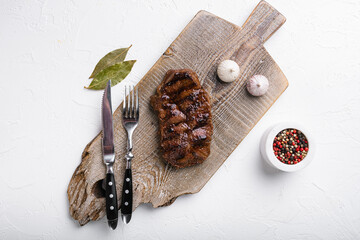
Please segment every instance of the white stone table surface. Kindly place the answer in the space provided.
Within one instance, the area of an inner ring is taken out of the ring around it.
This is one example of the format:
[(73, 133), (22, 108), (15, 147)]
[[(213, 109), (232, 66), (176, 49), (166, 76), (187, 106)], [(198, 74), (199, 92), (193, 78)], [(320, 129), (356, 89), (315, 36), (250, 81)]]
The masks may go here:
[[(79, 163), (83, 148), (101, 130), (100, 107), (101, 91), (90, 91), (82, 88), (90, 83), (89, 76), (98, 60), (109, 51), (133, 44), (127, 59), (138, 59), (131, 73), (125, 81), (113, 88), (113, 108), (119, 105), (123, 96), (123, 86), (128, 83), (137, 83), (198, 11), (204, 9), (241, 26), (258, 2), (254, 0), (79, 0), (56, 1), (52, 0), (0, 0), (0, 239), (208, 239), (282, 239), (303, 240), (360, 239), (360, 19), (360, 0), (269, 0), (288, 20), (264, 45), (289, 79), (289, 87), (206, 185), (198, 194), (182, 196), (171, 206), (158, 209), (143, 204), (136, 210), (129, 225), (120, 224), (114, 232), (109, 229), (105, 219), (81, 227), (69, 216), (66, 190), (73, 171)], [(296, 173), (286, 174), (272, 169), (263, 163), (259, 151), (259, 142), (262, 134), (269, 126), (282, 121), (296, 121), (311, 129), (317, 141), (317, 152), (314, 161), (305, 169)]]

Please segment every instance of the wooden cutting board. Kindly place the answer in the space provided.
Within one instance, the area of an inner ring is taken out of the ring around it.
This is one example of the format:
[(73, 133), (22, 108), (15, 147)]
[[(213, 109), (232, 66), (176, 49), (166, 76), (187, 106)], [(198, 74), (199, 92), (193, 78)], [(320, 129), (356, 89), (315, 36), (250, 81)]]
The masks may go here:
[[(287, 79), (263, 46), (264, 42), (285, 22), (286, 18), (265, 1), (261, 1), (241, 28), (236, 25), (205, 11), (200, 11), (190, 22), (138, 84), (140, 95), (140, 121), (134, 136), (133, 183), (134, 195), (133, 210), (141, 203), (151, 203), (155, 208), (172, 204), (179, 195), (197, 193), (207, 182), (254, 126), (288, 86)], [(149, 101), (168, 69), (188, 68), (194, 70), (198, 75), (203, 86), (212, 97), (212, 108), (214, 131), (210, 156), (203, 164), (183, 169), (175, 169), (164, 162), (160, 156), (157, 118), (152, 110)], [(102, 180), (105, 176), (105, 166), (102, 159), (101, 138), (100, 133), (87, 145), (82, 155), (81, 164), (76, 168), (68, 187), (68, 195), (71, 216), (82, 225), (92, 220), (97, 220), (105, 216), (105, 202), (104, 193), (101, 187)], [(126, 134), (121, 123), (121, 110), (119, 106), (114, 113), (114, 124), (116, 160), (114, 167), (117, 186), (118, 200), (121, 199), (121, 189), (125, 164)], [(227, 59), (235, 60), (239, 65), (241, 70), (241, 76), (234, 83), (223, 83), (217, 78), (216, 69), (219, 63)], [(246, 80), (256, 74), (262, 74), (270, 80), (270, 88), (264, 96), (258, 97), (252, 97), (246, 90)]]

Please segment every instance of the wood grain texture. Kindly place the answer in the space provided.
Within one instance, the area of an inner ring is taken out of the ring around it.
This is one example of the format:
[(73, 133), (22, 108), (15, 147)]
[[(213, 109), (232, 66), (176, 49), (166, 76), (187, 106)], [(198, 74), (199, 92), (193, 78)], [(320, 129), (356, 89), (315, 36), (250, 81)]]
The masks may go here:
[[(211, 177), (288, 86), (287, 79), (262, 45), (285, 21), (285, 17), (266, 2), (261, 1), (241, 28), (208, 12), (200, 11), (185, 28), (138, 84), (140, 95), (140, 123), (134, 134), (133, 184), (134, 194), (133, 210), (141, 203), (151, 203), (154, 207), (167, 206), (174, 202), (177, 197), (184, 194), (191, 194), (200, 191)], [(198, 75), (203, 86), (212, 97), (212, 108), (214, 131), (210, 156), (203, 164), (183, 169), (175, 169), (165, 163), (161, 158), (159, 150), (158, 124), (156, 117), (150, 105), (150, 96), (154, 94), (156, 88), (162, 80), (167, 70), (189, 68), (194, 70)], [(101, 182), (105, 175), (105, 166), (102, 161), (101, 142), (100, 133), (86, 147), (83, 153), (81, 164), (76, 168), (68, 187), (68, 195), (71, 216), (83, 225), (92, 220), (97, 220), (105, 215), (105, 201), (101, 187)], [(121, 199), (121, 189), (125, 165), (126, 134), (121, 124), (121, 112), (119, 106), (114, 114), (114, 121), (116, 161), (114, 167), (117, 186), (118, 200)], [(217, 65), (224, 59), (232, 59), (240, 65), (241, 75), (234, 83), (224, 83), (218, 80), (216, 74)], [(261, 97), (253, 97), (247, 93), (245, 81), (254, 74), (262, 74), (270, 80), (270, 87), (267, 93)]]

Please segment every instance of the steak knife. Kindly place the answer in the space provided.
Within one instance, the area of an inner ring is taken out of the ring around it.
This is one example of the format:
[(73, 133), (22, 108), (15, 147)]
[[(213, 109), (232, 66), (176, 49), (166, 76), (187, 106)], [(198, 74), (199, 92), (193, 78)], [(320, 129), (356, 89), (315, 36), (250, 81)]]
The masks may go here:
[(102, 108), (102, 115), (103, 129), (102, 142), (103, 160), (106, 166), (105, 190), (106, 194), (106, 213), (109, 227), (114, 230), (117, 226), (118, 220), (118, 212), (117, 197), (115, 180), (114, 176), (113, 165), (115, 161), (115, 155), (113, 137), (113, 122), (112, 115), (111, 92), (111, 80), (109, 80), (106, 87), (103, 95)]

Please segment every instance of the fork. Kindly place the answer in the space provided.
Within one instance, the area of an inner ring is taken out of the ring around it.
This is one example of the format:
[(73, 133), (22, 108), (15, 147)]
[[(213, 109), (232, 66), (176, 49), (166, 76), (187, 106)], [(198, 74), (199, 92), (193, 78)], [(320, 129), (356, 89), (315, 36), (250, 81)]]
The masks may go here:
[[(127, 133), (127, 153), (125, 156), (126, 164), (126, 168), (125, 172), (122, 192), (121, 209), (121, 214), (123, 222), (126, 224), (130, 222), (132, 214), (132, 205), (133, 199), (132, 184), (132, 180), (131, 161), (134, 156), (132, 152), (133, 147), (132, 138), (133, 133), (136, 128), (138, 124), (139, 118), (139, 99), (138, 88), (136, 88), (136, 93), (133, 86), (125, 86), (125, 92), (123, 104), (122, 109), (122, 123)], [(128, 91), (129, 95), (127, 97)]]

